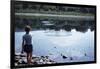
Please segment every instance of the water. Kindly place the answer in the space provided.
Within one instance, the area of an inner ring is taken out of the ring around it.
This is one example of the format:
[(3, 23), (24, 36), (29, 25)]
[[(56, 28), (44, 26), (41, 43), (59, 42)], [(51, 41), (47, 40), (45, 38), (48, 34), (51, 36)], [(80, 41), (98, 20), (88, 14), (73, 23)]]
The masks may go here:
[[(49, 56), (49, 58), (59, 63), (70, 62), (75, 62), (90, 61), (94, 61), (94, 31), (90, 31), (90, 29), (88, 29), (88, 31), (84, 33), (76, 31), (77, 30), (73, 29), (69, 32), (68, 32), (64, 30), (57, 31), (51, 30), (41, 30), (31, 31), (30, 33), (32, 36), (33, 51), (33, 55), (42, 56)], [(24, 32), (15, 32), (15, 53), (20, 53), (21, 51), (22, 45), (21, 47), (22, 43), (22, 36), (26, 33)], [(69, 57), (65, 59), (62, 58), (61, 54), (65, 55), (63, 56)], [(73, 58), (72, 61), (70, 58)]]

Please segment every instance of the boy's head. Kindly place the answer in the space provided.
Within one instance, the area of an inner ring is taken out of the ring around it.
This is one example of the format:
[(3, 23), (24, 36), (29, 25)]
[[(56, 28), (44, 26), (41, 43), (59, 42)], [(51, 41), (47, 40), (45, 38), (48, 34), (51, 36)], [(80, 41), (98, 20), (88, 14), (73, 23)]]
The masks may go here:
[(28, 24), (25, 28), (25, 32), (28, 33), (30, 33), (28, 32), (32, 29), (31, 28)]

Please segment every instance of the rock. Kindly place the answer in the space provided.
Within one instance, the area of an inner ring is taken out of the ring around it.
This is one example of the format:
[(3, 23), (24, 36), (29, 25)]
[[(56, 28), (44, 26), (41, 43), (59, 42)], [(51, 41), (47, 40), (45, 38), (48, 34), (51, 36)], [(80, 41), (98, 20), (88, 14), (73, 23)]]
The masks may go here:
[(43, 61), (44, 60), (40, 59), (40, 62), (43, 63)]
[(22, 62), (23, 60), (26, 64), (27, 62), (27, 58), (26, 57), (22, 57)]
[(20, 57), (28, 57), (26, 55), (22, 54), (21, 53)]
[(15, 53), (15, 56), (18, 56), (22, 53)]
[(39, 64), (36, 62), (32, 63), (35, 64)]
[[(32, 56), (32, 65), (37, 64), (49, 64), (56, 63), (48, 58), (50, 57), (48, 56)], [(26, 64), (27, 66), (27, 58), (25, 54), (18, 54), (20, 53), (16, 54), (18, 56), (15, 56), (15, 64), (16, 66), (21, 65), (25, 64), (24, 65)]]
[(17, 64), (19, 63), (15, 63), (15, 66), (19, 65)]
[(19, 56), (15, 56), (15, 59), (21, 59), (21, 57)]
[(18, 62), (19, 60), (20, 59), (15, 59), (15, 62)]
[(41, 56), (41, 58), (46, 58), (43, 56)]
[(22, 63), (22, 59), (21, 58), (18, 62), (20, 65)]
[(52, 62), (46, 62), (46, 64), (52, 64)]
[(61, 54), (62, 58), (64, 59), (68, 58), (66, 56)]
[(33, 55), (31, 56), (33, 57), (37, 57), (39, 56)]
[(70, 56), (70, 60), (73, 60), (72, 56), (71, 58)]
[(49, 56), (45, 56), (47, 60), (49, 57)]
[(20, 62), (23, 64), (28, 64), (24, 61)]

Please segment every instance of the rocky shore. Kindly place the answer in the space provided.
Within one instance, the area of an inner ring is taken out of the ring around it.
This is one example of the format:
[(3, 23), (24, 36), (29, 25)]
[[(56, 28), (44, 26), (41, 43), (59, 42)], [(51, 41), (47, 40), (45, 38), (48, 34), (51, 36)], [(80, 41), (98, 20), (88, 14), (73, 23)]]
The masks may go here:
[[(49, 60), (49, 56), (39, 56), (33, 55), (32, 58), (32, 63), (29, 65), (33, 65), (44, 64), (55, 64), (56, 62), (50, 59)], [(15, 66), (19, 66), (28, 65), (30, 64), (27, 64), (27, 58), (26, 54), (16, 53), (15, 56)]]

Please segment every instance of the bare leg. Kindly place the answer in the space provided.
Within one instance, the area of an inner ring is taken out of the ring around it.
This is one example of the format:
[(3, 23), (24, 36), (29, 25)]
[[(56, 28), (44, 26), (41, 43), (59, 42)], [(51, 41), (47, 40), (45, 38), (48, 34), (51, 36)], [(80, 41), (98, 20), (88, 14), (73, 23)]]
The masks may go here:
[(29, 58), (29, 53), (27, 53), (27, 63), (29, 64), (30, 63)]
[(31, 63), (32, 57), (32, 53), (33, 52), (29, 53), (29, 57), (30, 55), (29, 59), (29, 63)]

